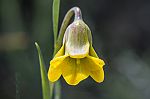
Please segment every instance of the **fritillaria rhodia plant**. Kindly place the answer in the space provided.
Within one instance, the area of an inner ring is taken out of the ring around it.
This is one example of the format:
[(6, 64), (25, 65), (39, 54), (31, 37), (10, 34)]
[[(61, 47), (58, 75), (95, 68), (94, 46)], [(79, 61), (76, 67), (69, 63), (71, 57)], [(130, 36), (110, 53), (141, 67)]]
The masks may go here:
[[(43, 98), (46, 99), (52, 99), (53, 92), (57, 92), (57, 95), (60, 99), (60, 84), (58, 80), (61, 76), (62, 76), (69, 85), (76, 85), (83, 80), (90, 76), (91, 77), (97, 82), (99, 83), (103, 81), (104, 79), (104, 74), (103, 67), (105, 64), (103, 60), (99, 58), (94, 49), (92, 45), (92, 38), (91, 31), (88, 26), (87, 26), (83, 20), (82, 16), (81, 11), (78, 7), (74, 7), (69, 10), (66, 15), (62, 23), (59, 33), (58, 37), (57, 35), (58, 27), (59, 5), (60, 1), (58, 0), (54, 0), (53, 5), (53, 20), (54, 40), (54, 56), (52, 60), (50, 62), (50, 66), (47, 74), (39, 45), (36, 42), (37, 51), (38, 49), (40, 65), (42, 82), (43, 94)], [(70, 25), (70, 20), (73, 15), (75, 16), (73, 21)], [(53, 83), (56, 82), (56, 84)]]

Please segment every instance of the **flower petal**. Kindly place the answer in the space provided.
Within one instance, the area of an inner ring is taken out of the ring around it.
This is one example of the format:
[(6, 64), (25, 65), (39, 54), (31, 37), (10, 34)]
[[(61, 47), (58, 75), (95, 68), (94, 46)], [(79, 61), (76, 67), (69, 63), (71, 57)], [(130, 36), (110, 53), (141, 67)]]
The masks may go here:
[(62, 72), (61, 68), (62, 70), (61, 64), (63, 61), (67, 56), (63, 56), (55, 58), (52, 60), (51, 59), (50, 66), (48, 73), (48, 77), (51, 82), (53, 82), (57, 81), (60, 77), (62, 73)]
[[(60, 78), (61, 74), (62, 74), (61, 69), (57, 68), (54, 69), (50, 68), (48, 72), (48, 77), (51, 82), (55, 82), (56, 81)], [(51, 65), (51, 67), (52, 67), (52, 66)]]
[(101, 69), (96, 71), (92, 71), (91, 70), (90, 75), (95, 81), (101, 83), (99, 82), (103, 82), (104, 78), (104, 73), (103, 69)]
[(91, 56), (98, 58), (98, 56), (95, 51), (92, 45), (90, 45), (89, 54)]
[(63, 67), (62, 74), (67, 83), (71, 85), (76, 85), (81, 81), (85, 79), (89, 76), (89, 70), (79, 61), (83, 61), (79, 59), (80, 60), (72, 58), (68, 57), (67, 57), (64, 61), (62, 65), (63, 65)]
[(90, 56), (87, 56), (88, 61), (91, 63), (91, 66), (96, 65), (97, 65), (101, 68), (105, 65), (104, 61), (101, 59)]
[(84, 67), (90, 71), (96, 71), (102, 68), (104, 64), (104, 61), (98, 58), (93, 57), (89, 56), (86, 57), (81, 59), (81, 63), (85, 66)]
[(66, 30), (65, 34), (65, 38), (64, 38), (66, 43), (65, 44), (65, 50), (67, 54), (69, 54), (70, 57), (75, 58), (83, 58), (87, 56), (89, 52), (89, 45), (90, 47), (88, 36), (89, 29), (87, 25), (82, 21), (84, 20), (77, 20), (75, 21), (71, 24), (70, 24)]
[(64, 44), (63, 44), (59, 51), (58, 51), (54, 57), (55, 58), (61, 56), (63, 56), (65, 53), (64, 48)]

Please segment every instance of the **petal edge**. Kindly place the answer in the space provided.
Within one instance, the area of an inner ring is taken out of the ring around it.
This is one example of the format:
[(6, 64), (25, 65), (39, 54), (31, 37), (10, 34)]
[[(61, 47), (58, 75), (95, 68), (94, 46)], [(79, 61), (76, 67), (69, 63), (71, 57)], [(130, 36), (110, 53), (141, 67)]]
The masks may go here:
[(103, 69), (101, 69), (96, 71), (92, 71), (91, 70), (90, 75), (93, 79), (94, 80), (99, 83), (104, 81), (104, 73)]

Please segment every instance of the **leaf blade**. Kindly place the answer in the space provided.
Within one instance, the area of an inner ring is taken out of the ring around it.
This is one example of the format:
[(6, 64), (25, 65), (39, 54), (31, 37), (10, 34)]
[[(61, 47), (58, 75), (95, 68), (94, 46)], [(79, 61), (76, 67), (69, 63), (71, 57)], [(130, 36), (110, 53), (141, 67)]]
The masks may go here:
[(54, 39), (55, 43), (57, 39), (58, 30), (58, 26), (59, 14), (60, 0), (53, 0), (53, 25)]
[(43, 58), (43, 55), (42, 54), (39, 46), (38, 43), (35, 42), (35, 44), (38, 52), (40, 67), (41, 77), (42, 83), (42, 87), (43, 99), (52, 99), (51, 95), (52, 96), (50, 93), (50, 91), (49, 87), (51, 87), (51, 86), (48, 79), (46, 70), (45, 65)]

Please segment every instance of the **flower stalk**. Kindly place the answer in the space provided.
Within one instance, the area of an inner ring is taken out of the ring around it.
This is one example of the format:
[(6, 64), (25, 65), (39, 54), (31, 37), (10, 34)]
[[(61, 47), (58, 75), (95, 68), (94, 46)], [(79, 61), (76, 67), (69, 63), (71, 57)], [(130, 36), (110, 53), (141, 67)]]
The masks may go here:
[(55, 55), (61, 47), (64, 35), (64, 34), (66, 30), (73, 15), (74, 15), (74, 20), (81, 19), (82, 19), (82, 15), (81, 11), (79, 7), (74, 7), (70, 9), (66, 14), (62, 23), (59, 33), (56, 43), (55, 42), (54, 55)]

